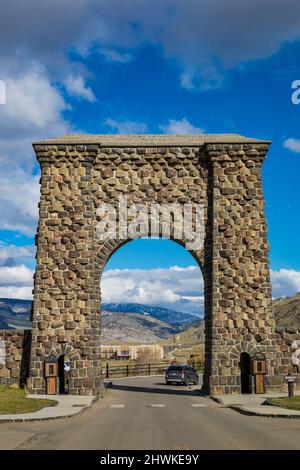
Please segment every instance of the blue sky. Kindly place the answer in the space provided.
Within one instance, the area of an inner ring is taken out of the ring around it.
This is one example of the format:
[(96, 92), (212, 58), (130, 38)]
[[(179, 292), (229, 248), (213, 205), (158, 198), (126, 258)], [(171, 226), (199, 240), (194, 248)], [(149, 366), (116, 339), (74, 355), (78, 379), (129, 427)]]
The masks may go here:
[[(292, 103), (292, 82), (300, 79), (299, 55), (300, 49), (300, 12), (297, 0), (253, 2), (228, 0), (225, 9), (223, 1), (137, 0), (114, 0), (108, 1), (80, 0), (76, 2), (52, 0), (19, 2), (3, 0), (0, 22), (0, 78), (6, 85), (6, 103), (0, 105), (0, 297), (31, 297), (34, 251), (33, 242), (37, 221), (37, 205), (39, 194), (39, 172), (31, 145), (32, 141), (71, 132), (106, 133), (211, 133), (232, 132), (273, 141), (263, 169), (263, 179), (271, 250), (270, 254), (274, 297), (290, 295), (300, 290), (299, 217), (300, 185), (300, 106)], [(183, 248), (173, 242), (154, 240), (141, 240), (124, 245), (111, 259), (106, 268), (104, 294), (111, 301), (120, 299), (142, 301), (193, 311), (200, 310), (203, 295), (194, 260)], [(138, 284), (140, 278), (156, 269), (162, 269), (160, 292), (169, 292), (166, 298), (148, 296), (152, 283)], [(116, 281), (121, 282), (122, 275), (132, 282), (117, 293), (111, 286)], [(174, 265), (184, 270), (173, 270), (168, 279), (167, 274)], [(183, 286), (180, 280), (185, 276), (189, 281)]]
[(186, 267), (192, 265), (197, 265), (192, 255), (184, 248), (174, 241), (163, 239), (142, 239), (129, 242), (115, 252), (106, 265), (106, 269), (140, 269), (167, 268), (177, 264)]

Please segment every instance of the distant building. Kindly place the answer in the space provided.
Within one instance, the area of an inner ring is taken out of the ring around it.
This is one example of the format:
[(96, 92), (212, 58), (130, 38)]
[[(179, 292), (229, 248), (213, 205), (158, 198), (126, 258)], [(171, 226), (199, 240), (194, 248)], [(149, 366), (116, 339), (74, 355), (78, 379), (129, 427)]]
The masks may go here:
[(141, 345), (101, 345), (100, 349), (101, 351), (101, 359), (119, 359), (148, 360), (162, 360), (164, 355), (163, 347), (158, 344), (143, 344)]

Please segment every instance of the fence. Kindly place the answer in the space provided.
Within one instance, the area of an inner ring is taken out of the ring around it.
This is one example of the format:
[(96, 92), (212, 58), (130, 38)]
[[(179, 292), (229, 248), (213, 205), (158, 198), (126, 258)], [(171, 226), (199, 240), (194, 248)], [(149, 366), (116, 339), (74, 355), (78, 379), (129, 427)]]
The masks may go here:
[[(131, 364), (120, 366), (110, 366), (107, 362), (105, 369), (105, 374), (102, 374), (107, 378), (116, 378), (133, 376), (156, 375), (163, 375), (166, 368), (171, 365), (170, 362), (156, 362), (158, 363), (138, 364)], [(188, 365), (192, 365), (197, 372), (203, 372), (203, 364), (200, 362), (193, 362)]]

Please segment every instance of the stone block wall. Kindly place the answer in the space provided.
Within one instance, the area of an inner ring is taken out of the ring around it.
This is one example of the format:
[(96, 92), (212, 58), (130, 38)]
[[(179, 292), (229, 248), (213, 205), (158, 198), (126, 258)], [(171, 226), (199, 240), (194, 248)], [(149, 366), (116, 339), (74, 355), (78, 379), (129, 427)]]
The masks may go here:
[(17, 384), (21, 386), (25, 386), (29, 375), (29, 368), (31, 344), (31, 330), (0, 330), (0, 341), (5, 343), (5, 364), (0, 364), (0, 384), (9, 385)]
[[(280, 327), (275, 328), (275, 335), (277, 347), (277, 359), (274, 370), (275, 380), (278, 380), (280, 384), (284, 384), (284, 376), (291, 374), (297, 376), (297, 388), (300, 389), (300, 366), (297, 367), (292, 364), (291, 357), (293, 351), (291, 347), (294, 340), (300, 341), (300, 330), (290, 328)], [(288, 385), (284, 385), (284, 389), (286, 389)]]

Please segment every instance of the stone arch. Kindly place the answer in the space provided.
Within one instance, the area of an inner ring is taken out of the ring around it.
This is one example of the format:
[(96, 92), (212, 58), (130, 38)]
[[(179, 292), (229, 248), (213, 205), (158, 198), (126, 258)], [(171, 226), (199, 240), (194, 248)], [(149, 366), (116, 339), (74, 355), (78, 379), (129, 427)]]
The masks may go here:
[[(155, 135), (126, 136), (73, 135), (36, 143), (34, 147), (41, 169), (41, 192), (37, 244), (37, 265), (34, 282), (33, 321), (29, 389), (34, 393), (44, 393), (43, 362), (45, 351), (60, 350), (62, 342), (71, 346), (79, 364), (74, 373), (70, 394), (98, 394), (101, 383), (99, 344), (100, 340), (100, 274), (110, 256), (129, 239), (113, 238), (101, 244), (96, 236), (97, 205), (109, 203), (116, 207), (119, 195), (127, 195), (133, 203), (183, 204), (188, 203), (203, 204), (205, 209), (205, 238), (203, 251), (192, 253), (202, 270), (205, 288), (205, 371), (204, 376), (205, 392), (213, 394), (234, 393), (238, 391), (236, 370), (227, 366), (241, 347), (245, 350), (256, 347), (266, 354), (269, 367), (268, 383), (276, 388), (277, 381), (273, 381), (275, 360), (277, 355), (269, 271), (267, 231), (263, 202), (261, 167), (271, 142), (234, 135), (216, 135), (179, 136)], [(173, 240), (181, 244), (185, 240)]]
[[(100, 245), (96, 254), (95, 257), (96, 270), (100, 268), (100, 276), (104, 268), (107, 263), (113, 254), (120, 248), (126, 244), (137, 239), (138, 238), (130, 238), (123, 240), (116, 238), (114, 239), (109, 239), (104, 243)], [(198, 250), (187, 250), (193, 257), (196, 261), (203, 275), (204, 255), (204, 249)], [(179, 240), (175, 239), (171, 237), (170, 239), (184, 248), (185, 248), (185, 239)]]
[(74, 362), (81, 359), (80, 354), (74, 349), (72, 345), (68, 344), (60, 344), (53, 348), (51, 349), (48, 355), (56, 357), (58, 359), (61, 355), (65, 355), (69, 356), (70, 360), (70, 362), (74, 364)]
[(245, 352), (249, 354), (251, 356), (255, 355), (257, 353), (264, 353), (265, 349), (262, 347), (253, 342), (243, 341), (242, 341), (231, 347), (229, 351), (229, 357), (235, 359), (239, 357), (240, 357), (241, 353)]

